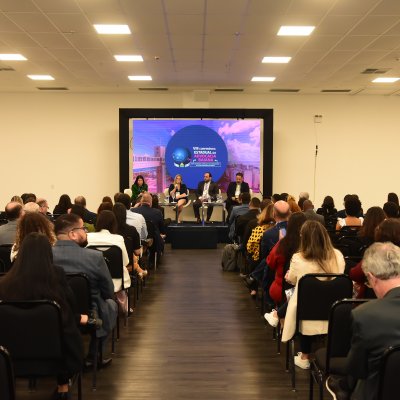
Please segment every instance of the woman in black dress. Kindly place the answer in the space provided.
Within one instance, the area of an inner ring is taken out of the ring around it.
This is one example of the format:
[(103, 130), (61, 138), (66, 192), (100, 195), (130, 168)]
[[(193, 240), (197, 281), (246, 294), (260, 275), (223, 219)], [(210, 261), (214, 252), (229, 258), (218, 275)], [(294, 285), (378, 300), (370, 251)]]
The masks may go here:
[(178, 211), (177, 215), (178, 223), (181, 223), (180, 216), (184, 206), (188, 200), (188, 190), (186, 186), (182, 181), (182, 176), (179, 174), (177, 174), (174, 179), (174, 183), (170, 185), (168, 190), (169, 194), (169, 203), (176, 202), (177, 204), (176, 206)]

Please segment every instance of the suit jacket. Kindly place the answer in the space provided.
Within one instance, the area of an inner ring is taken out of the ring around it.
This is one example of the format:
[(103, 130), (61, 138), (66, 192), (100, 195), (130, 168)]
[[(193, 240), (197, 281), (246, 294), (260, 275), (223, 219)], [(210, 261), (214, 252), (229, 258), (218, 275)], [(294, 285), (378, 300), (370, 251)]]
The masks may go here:
[(321, 215), (317, 214), (314, 210), (310, 209), (308, 210), (303, 212), (303, 213), (307, 219), (308, 220), (315, 220), (319, 222), (323, 225), (325, 225), (325, 218)]
[(165, 234), (166, 230), (165, 229), (164, 220), (161, 212), (157, 209), (150, 207), (147, 205), (141, 205), (141, 206), (134, 208), (131, 209), (132, 212), (137, 213), (142, 215), (146, 221), (151, 221), (155, 227), (157, 230), (158, 228), (159, 233)]
[(74, 242), (67, 240), (59, 240), (53, 247), (53, 258), (54, 264), (64, 269), (65, 273), (84, 273), (88, 276), (91, 288), (92, 307), (98, 312), (99, 316), (103, 321), (102, 327), (96, 331), (98, 337), (102, 337), (110, 333), (115, 325), (117, 315), (116, 310), (108, 304), (106, 300), (114, 298), (114, 285), (109, 271), (101, 253), (97, 251), (83, 248)]
[(391, 346), (400, 345), (400, 319), (397, 317), (400, 311), (400, 286), (387, 292), (384, 298), (370, 301), (357, 307), (352, 312), (353, 326), (352, 344), (347, 359), (347, 373), (358, 380), (351, 399), (364, 400), (371, 400), (376, 399), (378, 386), (378, 380), (380, 361), (385, 349)]
[[(210, 197), (213, 201), (215, 201), (219, 192), (219, 189), (217, 183), (210, 181), (209, 190), (208, 188), (208, 193)], [(202, 181), (198, 184), (198, 187), (195, 193), (197, 198), (201, 197), (203, 194), (204, 187), (205, 183), (206, 182)]]
[(0, 244), (12, 244), (15, 242), (16, 238), (16, 232), (18, 220), (14, 220), (10, 221), (6, 224), (0, 226)]
[[(230, 199), (235, 196), (236, 186), (237, 185), (236, 182), (230, 182), (227, 191), (227, 198)], [(248, 183), (244, 182), (241, 183), (240, 193), (249, 192), (250, 192)]]
[(233, 240), (235, 235), (235, 224), (236, 218), (245, 214), (249, 211), (249, 204), (242, 204), (237, 206), (233, 207), (231, 214), (229, 218), (229, 222), (230, 226), (228, 235), (231, 240)]
[(248, 224), (251, 220), (256, 220), (257, 222), (257, 215), (259, 214), (259, 210), (257, 209), (250, 209), (252, 210), (248, 210), (248, 212), (242, 215), (238, 218), (236, 222), (235, 233), (238, 236), (242, 238), (244, 237), (245, 231)]

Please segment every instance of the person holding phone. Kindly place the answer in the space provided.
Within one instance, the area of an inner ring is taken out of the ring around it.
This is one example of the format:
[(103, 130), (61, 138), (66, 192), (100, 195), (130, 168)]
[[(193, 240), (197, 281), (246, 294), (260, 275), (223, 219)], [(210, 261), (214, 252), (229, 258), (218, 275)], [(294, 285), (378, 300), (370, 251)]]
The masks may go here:
[(177, 206), (177, 217), (178, 223), (181, 223), (180, 215), (182, 211), (184, 206), (188, 200), (188, 191), (187, 187), (183, 182), (182, 176), (179, 174), (177, 174), (174, 179), (174, 182), (170, 185), (168, 190), (169, 194), (169, 203), (177, 203), (176, 208)]

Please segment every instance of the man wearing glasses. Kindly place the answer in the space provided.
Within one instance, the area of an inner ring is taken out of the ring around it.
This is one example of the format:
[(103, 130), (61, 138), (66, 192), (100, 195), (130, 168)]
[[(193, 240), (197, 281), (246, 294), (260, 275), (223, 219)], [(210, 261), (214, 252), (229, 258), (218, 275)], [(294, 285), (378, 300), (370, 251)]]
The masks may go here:
[[(92, 306), (103, 321), (102, 326), (95, 332), (102, 345), (104, 355), (106, 339), (112, 331), (116, 323), (118, 309), (117, 304), (114, 299), (114, 285), (109, 271), (101, 252), (84, 248), (87, 244), (87, 230), (82, 219), (78, 215), (72, 214), (64, 214), (57, 218), (54, 224), (55, 233), (57, 237), (57, 241), (53, 248), (53, 254), (54, 264), (63, 268), (66, 273), (85, 273), (89, 278), (91, 289)], [(87, 364), (91, 364), (96, 352), (93, 341), (90, 341), (89, 350), (87, 357)], [(111, 358), (101, 360), (100, 366), (106, 366), (111, 363)]]
[[(202, 206), (203, 202), (207, 203), (208, 202), (216, 201), (219, 191), (217, 183), (212, 181), (212, 176), (210, 172), (204, 172), (204, 180), (199, 183), (197, 189), (195, 193), (196, 195), (196, 199), (193, 204), (194, 213), (198, 223), (202, 222), (201, 221), (200, 216), (200, 211), (199, 211)], [(208, 205), (207, 210), (207, 223), (210, 219), (212, 214), (213, 209), (213, 205)]]

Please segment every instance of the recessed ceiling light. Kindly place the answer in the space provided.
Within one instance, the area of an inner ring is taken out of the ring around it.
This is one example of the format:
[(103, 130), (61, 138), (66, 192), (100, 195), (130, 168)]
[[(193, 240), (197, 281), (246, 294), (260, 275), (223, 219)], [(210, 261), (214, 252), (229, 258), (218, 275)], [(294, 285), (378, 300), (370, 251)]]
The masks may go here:
[(272, 82), (277, 78), (275, 77), (254, 77), (250, 80), (253, 82)]
[(53, 79), (55, 78), (50, 75), (27, 75), (28, 77), (29, 78), (33, 80), (55, 80)]
[(128, 25), (111, 25), (95, 24), (94, 27), (99, 34), (130, 34), (131, 32)]
[(392, 77), (379, 77), (381, 78), (377, 78), (372, 81), (374, 83), (392, 83), (397, 81), (400, 80), (400, 78)]
[(152, 79), (152, 77), (150, 76), (128, 76), (128, 79), (134, 81), (132, 80), (139, 81), (151, 81)]
[(143, 57), (140, 55), (114, 55), (114, 57), (117, 61), (122, 62), (143, 62)]
[(309, 36), (315, 28), (315, 26), (281, 26), (277, 34), (279, 36)]
[(291, 57), (265, 57), (262, 59), (262, 63), (288, 63), (291, 59)]
[(0, 60), (3, 61), (23, 61), (27, 60), (23, 55), (19, 54), (0, 54)]

